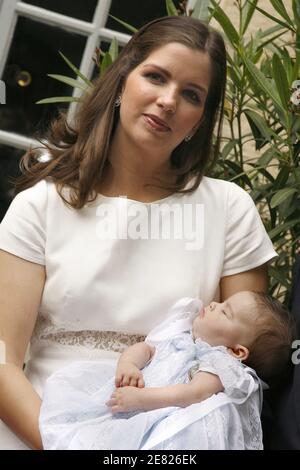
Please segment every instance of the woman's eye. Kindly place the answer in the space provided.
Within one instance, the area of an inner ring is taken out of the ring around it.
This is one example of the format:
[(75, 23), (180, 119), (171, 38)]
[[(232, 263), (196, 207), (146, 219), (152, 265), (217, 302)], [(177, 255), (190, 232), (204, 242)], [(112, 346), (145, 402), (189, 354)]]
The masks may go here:
[(226, 312), (223, 310), (222, 309), (222, 313), (226, 316), (227, 316)]
[(153, 73), (148, 73), (146, 76), (156, 81), (163, 81), (163, 77), (160, 74), (152, 72)]
[(188, 95), (189, 99), (195, 103), (200, 103), (200, 99), (197, 93), (193, 91), (189, 90), (187, 90), (186, 93)]

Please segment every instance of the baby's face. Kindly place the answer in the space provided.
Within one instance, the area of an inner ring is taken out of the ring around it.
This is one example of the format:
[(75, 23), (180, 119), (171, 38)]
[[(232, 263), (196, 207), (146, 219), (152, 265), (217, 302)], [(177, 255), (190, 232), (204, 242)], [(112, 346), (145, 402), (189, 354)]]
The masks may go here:
[(255, 328), (256, 319), (258, 315), (256, 302), (253, 293), (247, 291), (243, 291), (232, 296), (222, 303), (213, 302), (203, 309), (195, 319), (193, 323), (193, 334), (194, 338), (200, 338), (212, 346), (217, 346), (221, 345), (232, 348), (239, 344), (248, 347), (254, 339), (256, 329)]

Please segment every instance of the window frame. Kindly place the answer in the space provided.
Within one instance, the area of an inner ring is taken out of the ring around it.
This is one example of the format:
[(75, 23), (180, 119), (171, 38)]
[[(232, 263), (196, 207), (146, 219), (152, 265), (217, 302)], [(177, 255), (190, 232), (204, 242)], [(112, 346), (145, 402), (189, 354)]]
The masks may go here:
[[(38, 22), (60, 27), (68, 31), (83, 35), (87, 38), (80, 65), (80, 72), (91, 79), (94, 67), (94, 63), (91, 59), (95, 50), (103, 39), (110, 42), (113, 38), (117, 38), (119, 45), (125, 45), (131, 36), (105, 27), (111, 6), (112, 0), (98, 0), (93, 17), (91, 22), (84, 21), (39, 7), (25, 3), (19, 0), (0, 0), (0, 80), (3, 75), (8, 56), (13, 39), (18, 17), (24, 17)], [(4, 131), (0, 129), (0, 143), (14, 147), (26, 150), (33, 146), (40, 145), (35, 139), (12, 132)], [(74, 115), (76, 107), (76, 103), (70, 103), (68, 114), (70, 121)], [(73, 97), (79, 97), (82, 92), (79, 88), (74, 88), (73, 93)]]

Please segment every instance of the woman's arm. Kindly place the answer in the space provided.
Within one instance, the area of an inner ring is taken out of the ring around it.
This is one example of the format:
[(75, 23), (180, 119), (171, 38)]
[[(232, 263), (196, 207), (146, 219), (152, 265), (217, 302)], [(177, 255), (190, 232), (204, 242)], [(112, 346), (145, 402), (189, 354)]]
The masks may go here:
[(154, 388), (150, 387), (140, 389), (132, 387), (128, 387), (117, 389), (112, 395), (110, 399), (106, 404), (112, 408), (112, 413), (133, 411), (138, 410), (145, 410), (145, 411), (172, 406), (184, 407), (203, 401), (211, 396), (224, 390), (221, 382), (218, 376), (207, 372), (198, 372), (188, 384), (179, 384), (163, 387)]
[(45, 271), (44, 266), (29, 262), (8, 253), (0, 250), (0, 339), (5, 343), (6, 355), (4, 363), (0, 365), (0, 418), (29, 446), (34, 449), (42, 449), (42, 445), (38, 423), (39, 412), (41, 400), (22, 371), (26, 351), (36, 320), (43, 290), (45, 281)]
[(220, 283), (220, 301), (222, 302), (228, 298), (232, 295), (240, 291), (247, 290), (259, 292), (267, 292), (268, 286), (268, 281), (267, 264), (264, 264), (256, 268), (240, 273), (228, 276), (221, 278)]
[(116, 387), (122, 387), (130, 385), (134, 387), (144, 387), (143, 375), (140, 370), (146, 365), (153, 356), (156, 349), (145, 342), (141, 342), (127, 348), (121, 355), (118, 362), (117, 367), (116, 373), (115, 382)]

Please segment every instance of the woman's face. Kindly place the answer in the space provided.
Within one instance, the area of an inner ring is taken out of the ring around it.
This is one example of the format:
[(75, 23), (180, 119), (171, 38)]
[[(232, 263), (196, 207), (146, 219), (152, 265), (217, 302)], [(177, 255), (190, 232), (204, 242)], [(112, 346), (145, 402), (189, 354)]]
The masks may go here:
[[(123, 137), (129, 139), (139, 146), (149, 151), (149, 148), (157, 149), (169, 156), (172, 151), (180, 144), (187, 135), (192, 134), (197, 130), (204, 111), (205, 102), (210, 84), (211, 68), (210, 57), (206, 54), (189, 48), (179, 43), (170, 43), (155, 50), (139, 65), (129, 74), (123, 88), (118, 130)], [(157, 120), (163, 121), (165, 125), (158, 125)]]

